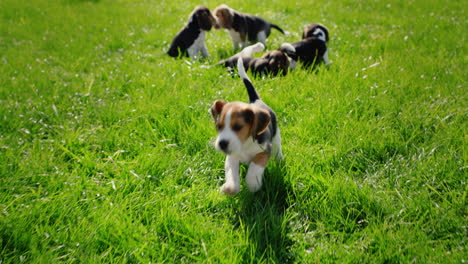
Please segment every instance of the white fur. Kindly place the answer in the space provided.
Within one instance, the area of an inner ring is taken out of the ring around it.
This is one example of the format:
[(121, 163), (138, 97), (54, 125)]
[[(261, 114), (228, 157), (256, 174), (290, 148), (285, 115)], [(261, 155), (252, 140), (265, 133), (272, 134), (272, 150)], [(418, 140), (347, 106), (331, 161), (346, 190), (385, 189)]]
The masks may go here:
[[(239, 173), (239, 166), (240, 162), (248, 164), (250, 163), (246, 179), (249, 190), (253, 192), (258, 191), (262, 184), (262, 176), (264, 168), (251, 162), (257, 154), (263, 152), (266, 148), (266, 143), (261, 145), (255, 142), (251, 136), (245, 142), (241, 142), (229, 125), (227, 125), (220, 131), (216, 140), (215, 145), (216, 149), (220, 151), (219, 142), (225, 139), (228, 143), (227, 156), (225, 162), (225, 182), (221, 188), (221, 191), (226, 194), (233, 195), (239, 192), (240, 188)], [(231, 110), (226, 113), (225, 120), (226, 124), (230, 123), (232, 113)]]
[(295, 48), (289, 43), (283, 43), (282, 45), (281, 43), (280, 49), (282, 50), (286, 50), (291, 52), (294, 53), (296, 52)]
[(253, 55), (253, 53), (255, 53), (263, 51), (265, 48), (264, 44), (263, 44), (259, 42), (257, 43), (246, 47), (240, 52), (241, 56), (250, 57), (254, 56)]
[[(252, 137), (249, 137), (248, 140), (242, 143), (238, 140), (237, 135), (235, 140), (228, 142), (231, 147), (230, 151), (226, 158), (225, 165), (225, 183), (221, 188), (222, 193), (233, 195), (240, 191), (239, 174), (239, 166), (240, 162), (250, 165), (249, 166), (246, 177), (246, 181), (249, 191), (254, 192), (258, 191), (262, 185), (262, 178), (265, 168), (251, 161), (260, 153), (264, 152), (267, 147), (267, 143), (259, 144), (254, 141)], [(281, 136), (278, 128), (276, 136), (272, 140), (272, 157), (278, 159), (282, 159), (283, 155), (281, 147)], [(230, 131), (228, 134), (231, 141), (232, 139)], [(240, 144), (235, 147), (231, 146), (233, 144)], [(219, 142), (219, 135), (218, 138), (216, 142)], [(231, 150), (236, 149), (236, 152)]]
[[(236, 134), (229, 125), (225, 125), (223, 129), (218, 134), (218, 136), (215, 142), (215, 147), (218, 151), (222, 151), (219, 145), (219, 142), (224, 140), (228, 142), (228, 146), (226, 152), (229, 155), (234, 157), (238, 160), (244, 163), (249, 163), (255, 156), (257, 154), (264, 151), (266, 148), (266, 144), (260, 145), (254, 141), (252, 137), (249, 137), (245, 142), (241, 142)], [(231, 120), (232, 110), (230, 110), (225, 114), (224, 124), (230, 124)]]
[[(264, 152), (267, 148), (267, 143), (259, 144), (251, 136), (243, 143), (229, 125), (225, 125), (223, 129), (218, 134), (215, 144), (216, 149), (221, 151), (219, 144), (220, 141), (225, 140), (229, 143), (226, 151), (227, 155), (225, 162), (225, 182), (221, 188), (221, 191), (226, 194), (233, 195), (239, 192), (240, 188), (239, 173), (239, 166), (240, 162), (249, 164), (249, 166), (246, 177), (246, 183), (249, 191), (254, 192), (258, 191), (262, 185), (262, 180), (265, 167), (257, 164), (252, 161), (258, 154)], [(282, 159), (281, 140), (279, 129), (277, 129), (277, 133), (272, 140), (272, 156), (278, 159)], [(244, 79), (249, 79), (244, 69), (242, 58), (240, 57), (237, 62), (239, 75)], [(225, 124), (231, 124), (232, 109), (225, 114), (224, 121)]]
[(201, 32), (197, 38), (194, 42), (188, 49), (187, 51), (190, 58), (195, 59), (199, 56), (200, 52), (204, 58), (209, 56), (205, 42), (205, 33), (206, 32), (202, 31)]
[(328, 57), (328, 49), (327, 49), (324, 54), (323, 57), (323, 59), (326, 65), (329, 66), (330, 64)]
[(295, 69), (297, 64), (297, 61), (291, 58), (288, 58), (290, 62), (290, 67), (291, 69)]
[(257, 41), (263, 43), (265, 46), (266, 44), (266, 40), (267, 36), (265, 32), (266, 31), (261, 30), (263, 31), (258, 32), (257, 35)]
[(272, 142), (272, 151), (271, 156), (278, 160), (284, 159), (283, 158), (283, 156), (281, 144), (281, 139), (279, 127), (277, 127), (277, 132), (275, 136), (273, 137)]
[(225, 163), (225, 182), (221, 188), (221, 191), (226, 194), (233, 195), (238, 193), (240, 189), (239, 170), (239, 160), (235, 158), (232, 156), (228, 155), (226, 158)]
[[(296, 51), (294, 47), (289, 43), (284, 43), (280, 45), (280, 50), (286, 50), (292, 53), (295, 53)], [(292, 69), (294, 69), (296, 68), (296, 64), (297, 62), (288, 56), (288, 59), (290, 63), (290, 66), (288, 66)]]
[(239, 57), (237, 63), (237, 67), (239, 76), (243, 79), (246, 79), (250, 81), (250, 80), (247, 75), (243, 64), (243, 60), (242, 57)]
[(224, 127), (218, 134), (218, 136), (215, 143), (215, 146), (218, 151), (222, 151), (222, 150), (219, 145), (220, 141), (226, 141), (228, 142), (228, 146), (226, 152), (226, 153), (230, 154), (231, 153), (239, 153), (241, 148), (241, 143), (237, 135), (231, 128), (229, 124), (231, 123), (231, 118), (232, 110), (230, 110), (226, 113), (225, 117), (225, 121), (224, 121), (226, 125)]
[(326, 42), (326, 33), (320, 28), (316, 28), (314, 32), (313, 33), (314, 36), (317, 36), (317, 38), (325, 42)]
[(255, 192), (259, 190), (261, 188), (262, 184), (262, 178), (265, 168), (252, 162), (249, 167), (247, 172), (246, 179), (246, 183), (248, 188), (250, 192)]
[(258, 144), (258, 143), (254, 141), (252, 137), (250, 137), (242, 144), (241, 144), (238, 152), (233, 152), (230, 154), (238, 159), (243, 163), (247, 164), (251, 162), (254, 157), (259, 153), (264, 152), (266, 148), (267, 148), (266, 143), (262, 144)]
[(228, 30), (229, 33), (231, 37), (234, 49), (243, 48), (245, 45), (243, 41), (241, 40), (240, 33), (234, 30)]
[[(250, 165), (247, 172), (246, 181), (249, 191), (254, 192), (258, 191), (261, 187), (262, 183), (262, 176), (265, 168), (252, 162), (251, 162), (257, 154), (263, 152), (266, 148), (266, 144), (258, 145), (251, 137), (245, 142), (240, 144), (239, 148), (235, 147), (238, 151), (229, 153), (226, 158), (225, 163), (225, 182), (221, 188), (221, 191), (226, 194), (233, 195), (239, 192), (240, 188), (239, 173), (239, 168), (240, 162)], [(229, 145), (238, 143), (229, 142)], [(236, 142), (241, 142), (237, 140)]]

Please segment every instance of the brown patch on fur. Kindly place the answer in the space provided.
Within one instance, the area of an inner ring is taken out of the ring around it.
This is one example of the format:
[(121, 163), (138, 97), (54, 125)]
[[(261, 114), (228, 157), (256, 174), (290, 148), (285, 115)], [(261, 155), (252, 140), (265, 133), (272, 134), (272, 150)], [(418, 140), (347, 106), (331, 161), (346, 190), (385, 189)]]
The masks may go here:
[(221, 28), (231, 29), (230, 28), (232, 27), (233, 19), (232, 11), (227, 6), (223, 5), (221, 5), (215, 9), (213, 13), (217, 17), (218, 21), (218, 24), (214, 27), (218, 29)]
[[(240, 102), (234, 102), (225, 106), (221, 115), (221, 117), (218, 123), (223, 126), (229, 125), (232, 130), (236, 133), (238, 137), (241, 142), (245, 142), (249, 138), (251, 134), (250, 133), (252, 125), (249, 114), (251, 111), (248, 104)], [(230, 110), (231, 116), (230, 124), (225, 124), (224, 120), (226, 115)]]
[(245, 116), (246, 111), (247, 112), (251, 110), (248, 109), (243, 109), (245, 110), (235, 111), (231, 112), (231, 123), (230, 125), (232, 130), (236, 133), (238, 137), (241, 142), (245, 142), (251, 135), (250, 133), (252, 125)]
[[(224, 129), (226, 125), (229, 125), (232, 130), (236, 133), (240, 141), (245, 142), (250, 137), (254, 138), (258, 135), (263, 133), (268, 127), (271, 118), (269, 113), (265, 110), (253, 105), (240, 102), (225, 103), (227, 102), (222, 100), (217, 100), (211, 108), (211, 112), (215, 121), (218, 131)], [(225, 124), (225, 117), (230, 110), (231, 116), (230, 124)]]
[(224, 106), (225, 104), (226, 106), (227, 102), (223, 100), (216, 100), (213, 104), (211, 108), (210, 107), (210, 112), (212, 116), (215, 123), (218, 121), (218, 118), (221, 113)]
[(289, 62), (288, 58), (286, 54), (279, 50), (274, 50), (266, 53), (261, 57), (264, 58), (268, 60), (269, 62), (269, 66), (270, 72), (276, 75), (281, 72), (283, 74), (281, 75), (286, 75), (288, 72), (289, 66)]
[(270, 113), (263, 109), (258, 109), (258, 110), (255, 116), (254, 126), (256, 133), (256, 135), (259, 135), (265, 132), (265, 131), (268, 127), (269, 123), (270, 123), (271, 119)]
[(209, 31), (211, 27), (216, 25), (216, 19), (208, 8), (204, 6), (197, 6), (190, 15), (189, 17), (190, 17), (197, 20), (198, 25), (201, 29)]
[(254, 163), (262, 167), (266, 167), (267, 164), (269, 160), (269, 157), (267, 153), (265, 152), (261, 152), (256, 155), (252, 161)]

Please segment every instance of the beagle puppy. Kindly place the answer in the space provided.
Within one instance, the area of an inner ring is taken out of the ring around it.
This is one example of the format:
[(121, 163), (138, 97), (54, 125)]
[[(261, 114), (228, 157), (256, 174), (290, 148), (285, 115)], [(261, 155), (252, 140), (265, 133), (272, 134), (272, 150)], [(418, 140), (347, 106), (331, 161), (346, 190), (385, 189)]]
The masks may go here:
[(240, 162), (249, 164), (246, 177), (246, 183), (249, 191), (256, 192), (261, 188), (263, 175), (266, 165), (271, 157), (282, 158), (281, 141), (276, 115), (273, 110), (262, 101), (245, 71), (242, 56), (237, 60), (237, 66), (239, 74), (243, 81), (248, 93), (249, 99), (249, 103), (239, 102), (227, 102), (223, 100), (216, 100), (210, 109), (218, 134), (215, 143), (215, 149), (226, 154), (225, 167), (225, 183), (221, 186), (221, 191), (226, 194), (232, 195), (237, 194), (240, 190), (239, 168)]
[(257, 16), (239, 12), (224, 4), (217, 7), (213, 12), (217, 20), (217, 25), (215, 25), (216, 30), (222, 28), (227, 29), (231, 37), (234, 49), (242, 48), (246, 47), (249, 42), (252, 43), (260, 42), (266, 45), (266, 39), (270, 34), (271, 28), (274, 28), (284, 34), (288, 34), (278, 26), (267, 21)]
[(287, 55), (286, 51), (292, 54), (296, 53), (295, 52), (294, 47), (290, 46), (289, 47), (285, 46), (283, 50), (275, 50), (267, 52), (261, 57), (259, 58), (252, 57), (253, 52), (257, 52), (262, 51), (264, 47), (262, 43), (258, 43), (245, 48), (240, 52), (229, 58), (221, 61), (217, 65), (222, 65), (228, 68), (231, 73), (233, 68), (236, 64), (238, 59), (242, 57), (243, 61), (243, 65), (246, 69), (251, 71), (253, 75), (270, 75), (275, 76), (279, 74), (284, 75), (288, 74), (288, 68), (295, 68), (295, 63), (291, 62), (293, 60)]
[(210, 10), (204, 6), (197, 6), (190, 15), (188, 23), (176, 36), (173, 40), (167, 53), (172, 57), (178, 57), (180, 56), (189, 57), (193, 59), (197, 58), (200, 54), (205, 57), (209, 56), (205, 43), (205, 32), (211, 30), (212, 26), (216, 24), (216, 21)]
[(324, 36), (325, 38), (325, 43), (326, 41), (328, 44), (329, 39), (329, 32), (327, 27), (320, 23), (312, 23), (314, 24), (310, 24), (305, 27), (302, 35), (302, 39), (309, 38), (307, 37), (317, 36), (317, 32), (316, 29), (321, 29), (321, 31), (324, 35), (322, 37)]
[[(294, 61), (298, 61), (302, 62), (303, 66), (307, 68), (315, 65), (319, 63), (324, 62), (328, 67), (330, 63), (328, 57), (327, 43), (329, 39), (328, 35), (328, 31), (323, 25), (319, 24), (311, 24), (316, 26), (313, 26), (312, 28), (310, 24), (304, 31), (303, 37), (306, 36), (301, 41), (290, 43), (285, 43), (281, 45), (280, 49), (287, 53)], [(292, 46), (295, 52), (290, 52), (291, 48), (289, 47)]]

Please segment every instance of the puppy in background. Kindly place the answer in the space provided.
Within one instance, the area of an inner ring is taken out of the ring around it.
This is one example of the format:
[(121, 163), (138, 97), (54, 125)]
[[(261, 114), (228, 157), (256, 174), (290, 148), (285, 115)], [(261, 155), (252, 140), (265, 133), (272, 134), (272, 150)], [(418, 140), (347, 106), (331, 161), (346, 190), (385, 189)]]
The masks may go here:
[(266, 47), (266, 39), (270, 34), (272, 27), (284, 34), (289, 34), (278, 26), (267, 21), (260, 17), (239, 12), (224, 4), (217, 7), (213, 12), (217, 20), (217, 24), (214, 28), (218, 29), (222, 28), (227, 29), (231, 37), (234, 49), (243, 48), (245, 47), (250, 43), (262, 42)]
[[(310, 24), (305, 27), (302, 35), (302, 39), (315, 36), (315, 37), (319, 36), (320, 37), (325, 37), (325, 42), (328, 43), (329, 39), (329, 32), (327, 27), (320, 23), (312, 23), (314, 24)], [(315, 30), (319, 29), (322, 31), (317, 31)], [(322, 34), (324, 35), (320, 35), (320, 32), (324, 33)]]
[(173, 40), (167, 53), (172, 57), (178, 57), (182, 56), (196, 59), (200, 53), (204, 57), (208, 57), (209, 55), (205, 42), (205, 32), (210, 30), (216, 24), (216, 20), (209, 9), (204, 6), (197, 6), (190, 15), (188, 23), (176, 36)]
[(254, 52), (258, 52), (263, 51), (264, 47), (262, 43), (258, 42), (257, 44), (252, 45), (245, 48), (240, 52), (229, 58), (221, 61), (216, 65), (222, 65), (228, 68), (229, 72), (233, 73), (232, 72), (232, 68), (236, 65), (239, 58), (242, 58), (244, 68), (251, 71), (253, 75), (270, 75), (275, 76), (279, 74), (284, 75), (288, 73), (289, 68), (293, 69), (295, 66), (295, 64), (285, 51), (293, 54), (295, 53), (294, 49), (291, 45), (287, 46), (285, 45), (282, 50), (275, 50), (267, 52), (260, 58), (256, 58), (252, 56)]
[(281, 159), (282, 155), (280, 133), (277, 123), (276, 115), (273, 110), (264, 103), (260, 98), (252, 83), (246, 74), (243, 64), (241, 56), (237, 61), (238, 72), (246, 87), (249, 98), (249, 103), (239, 102), (227, 102), (223, 100), (216, 100), (210, 109), (211, 114), (215, 123), (218, 134), (215, 144), (215, 149), (226, 154), (225, 167), (225, 182), (221, 189), (223, 193), (231, 195), (237, 194), (240, 189), (239, 168), (240, 162), (249, 164), (246, 177), (246, 183), (249, 191), (254, 192), (258, 191), (262, 185), (264, 170), (270, 158), (273, 157)]
[[(301, 41), (290, 43), (285, 43), (281, 45), (280, 50), (285, 52), (295, 61), (300, 61), (304, 67), (308, 68), (323, 62), (324, 62), (328, 67), (330, 63), (328, 57), (327, 43), (329, 39), (328, 30), (326, 27), (318, 23), (317, 23), (306, 26), (303, 33), (303, 38)], [(291, 46), (293, 46), (295, 51), (294, 53), (289, 52)]]

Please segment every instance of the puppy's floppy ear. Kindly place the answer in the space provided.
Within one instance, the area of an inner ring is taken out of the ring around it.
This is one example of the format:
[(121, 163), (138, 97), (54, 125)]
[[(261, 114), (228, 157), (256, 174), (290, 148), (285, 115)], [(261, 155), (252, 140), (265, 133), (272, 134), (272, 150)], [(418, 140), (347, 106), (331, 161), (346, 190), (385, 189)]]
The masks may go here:
[(210, 10), (207, 8), (203, 6), (201, 7), (200, 7), (198, 12), (195, 13), (195, 17), (197, 20), (198, 25), (201, 29), (209, 31), (212, 27), (212, 26), (216, 24), (215, 18), (213, 16)]
[(197, 21), (198, 26), (201, 28), (202, 28), (205, 23), (205, 18), (201, 11), (199, 9), (198, 11), (194, 13), (194, 17)]
[(269, 112), (263, 109), (257, 108), (259, 109), (253, 109), (247, 108), (249, 109), (244, 110), (243, 115), (247, 123), (251, 124), (251, 133), (254, 138), (261, 134), (267, 129), (271, 119)]
[(224, 22), (227, 24), (225, 26), (231, 27), (233, 22), (233, 16), (234, 16), (233, 12), (230, 8), (226, 6), (226, 7), (221, 10), (222, 17), (224, 18)]
[(221, 113), (223, 108), (227, 102), (223, 100), (216, 100), (211, 107), (209, 111), (211, 114), (215, 123), (218, 121), (219, 116)]

